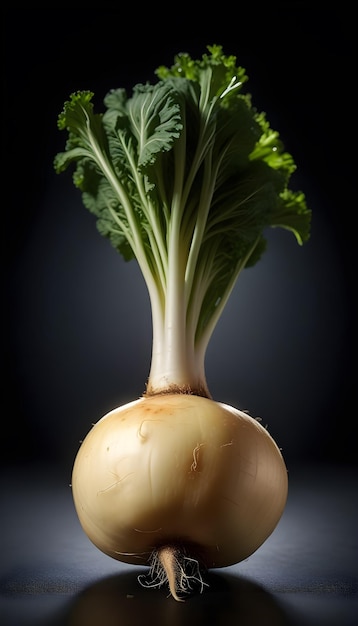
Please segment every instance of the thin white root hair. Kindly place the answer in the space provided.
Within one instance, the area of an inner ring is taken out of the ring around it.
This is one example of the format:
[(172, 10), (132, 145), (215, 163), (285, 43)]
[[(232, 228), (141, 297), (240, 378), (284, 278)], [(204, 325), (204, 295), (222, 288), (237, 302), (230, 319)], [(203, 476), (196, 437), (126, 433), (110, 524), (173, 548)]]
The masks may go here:
[(201, 594), (207, 584), (203, 579), (202, 573), (199, 562), (195, 559), (187, 556), (179, 547), (166, 545), (153, 551), (151, 556), (149, 574), (138, 576), (138, 581), (144, 588), (159, 588), (165, 585), (169, 587), (169, 594), (177, 601), (184, 602), (183, 596), (188, 596), (198, 588)]
[(201, 447), (205, 444), (203, 443), (199, 443), (201, 444), (197, 444), (193, 451), (193, 461), (191, 465), (191, 472), (195, 472), (197, 470), (199, 458), (199, 454)]

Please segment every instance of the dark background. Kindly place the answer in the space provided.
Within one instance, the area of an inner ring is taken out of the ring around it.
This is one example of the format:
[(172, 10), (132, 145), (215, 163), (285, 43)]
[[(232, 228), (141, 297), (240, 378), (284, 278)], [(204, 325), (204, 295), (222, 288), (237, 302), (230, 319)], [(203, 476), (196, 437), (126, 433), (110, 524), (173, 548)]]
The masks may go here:
[(69, 171), (59, 176), (53, 172), (53, 155), (64, 148), (65, 134), (57, 130), (57, 117), (72, 90), (87, 89), (94, 91), (97, 111), (102, 110), (102, 99), (111, 88), (125, 87), (130, 91), (135, 83), (155, 80), (154, 69), (161, 64), (170, 65), (181, 50), (199, 59), (209, 44), (218, 43), (247, 70), (254, 106), (264, 111), (298, 165), (290, 186), (304, 191), (313, 216), (311, 241), (299, 248), (290, 232), (270, 231), (268, 251), (256, 268), (245, 270), (216, 329), (207, 354), (207, 378), (213, 397), (260, 416), (282, 449), (288, 466), (301, 463), (357, 464), (356, 445), (352, 433), (356, 387), (354, 371), (357, 346), (355, 285), (355, 238), (356, 188), (355, 171), (356, 112), (355, 19), (352, 9), (341, 3), (333, 8), (319, 8), (310, 3), (285, 3), (242, 10), (239, 3), (212, 9), (207, 4), (193, 14), (180, 3), (159, 10), (155, 5), (131, 9), (40, 9), (3, 11), (2, 224), (4, 258), (3, 353), (3, 429), (1, 459), (3, 466), (49, 463), (70, 471), (79, 443), (94, 422), (115, 406), (142, 395), (149, 371), (151, 346), (151, 317), (146, 287), (135, 262), (127, 264), (96, 231), (94, 220), (83, 207)]

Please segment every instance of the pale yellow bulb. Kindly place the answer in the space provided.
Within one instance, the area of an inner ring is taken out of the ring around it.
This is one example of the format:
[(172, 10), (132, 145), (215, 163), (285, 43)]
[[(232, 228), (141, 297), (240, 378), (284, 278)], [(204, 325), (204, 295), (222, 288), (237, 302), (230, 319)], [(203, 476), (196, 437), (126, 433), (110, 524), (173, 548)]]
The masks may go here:
[(152, 552), (164, 545), (179, 545), (208, 568), (228, 566), (240, 562), (254, 552), (274, 530), (284, 510), (288, 486), (286, 466), (280, 451), (273, 439), (257, 420), (238, 410), (206, 398), (182, 394), (164, 394), (140, 399), (111, 411), (93, 427), (81, 445), (74, 463), (72, 485), (74, 502), (81, 525), (91, 541), (103, 552), (118, 560), (139, 565), (148, 564)]

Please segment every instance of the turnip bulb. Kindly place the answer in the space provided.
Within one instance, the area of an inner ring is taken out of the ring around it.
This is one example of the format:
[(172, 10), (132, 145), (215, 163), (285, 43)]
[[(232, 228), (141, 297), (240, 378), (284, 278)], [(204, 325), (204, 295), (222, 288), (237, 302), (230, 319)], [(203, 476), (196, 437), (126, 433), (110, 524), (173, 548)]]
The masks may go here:
[(74, 184), (81, 192), (84, 206), (96, 217), (96, 226), (126, 261), (137, 260), (149, 294), (153, 332), (150, 368), (143, 396), (108, 413), (93, 426), (80, 447), (74, 463), (72, 485), (75, 506), (85, 533), (101, 551), (120, 561), (149, 567), (148, 576), (139, 577), (141, 584), (152, 587), (168, 583), (172, 596), (178, 601), (197, 584), (203, 589), (206, 569), (232, 565), (250, 556), (273, 531), (283, 512), (287, 496), (287, 471), (281, 452), (266, 429), (250, 415), (213, 399), (206, 381), (205, 360), (208, 344), (241, 272), (259, 261), (266, 248), (265, 229), (279, 227), (289, 230), (301, 246), (310, 236), (310, 214), (303, 192), (289, 190), (288, 183), (296, 167), (292, 156), (285, 152), (278, 133), (270, 128), (265, 115), (252, 107), (250, 94), (243, 92), (247, 78), (245, 69), (236, 65), (236, 56), (224, 56), (221, 46), (214, 45), (197, 61), (185, 53), (178, 54), (172, 67), (161, 66), (156, 70), (157, 82), (136, 85), (129, 96), (124, 88), (111, 90), (104, 99), (105, 113), (94, 113), (91, 90), (72, 93), (58, 119), (58, 128), (69, 132), (64, 152), (56, 154), (54, 165), (58, 174), (75, 162)]
[[(163, 394), (142, 398), (113, 410), (97, 422), (87, 435), (78, 452), (73, 469), (72, 486), (74, 500), (80, 523), (90, 539), (101, 551), (120, 561), (141, 565), (153, 562), (157, 568), (152, 574), (153, 583), (167, 579), (159, 574), (161, 566), (167, 575), (173, 596), (177, 597), (190, 587), (190, 580), (185, 574), (185, 558), (195, 559), (198, 564), (196, 576), (200, 578), (200, 569), (223, 567), (242, 561), (254, 552), (274, 530), (284, 510), (288, 486), (286, 467), (281, 452), (267, 430), (255, 419), (243, 412), (208, 398), (185, 394)], [(175, 576), (175, 568), (182, 568), (182, 576)]]

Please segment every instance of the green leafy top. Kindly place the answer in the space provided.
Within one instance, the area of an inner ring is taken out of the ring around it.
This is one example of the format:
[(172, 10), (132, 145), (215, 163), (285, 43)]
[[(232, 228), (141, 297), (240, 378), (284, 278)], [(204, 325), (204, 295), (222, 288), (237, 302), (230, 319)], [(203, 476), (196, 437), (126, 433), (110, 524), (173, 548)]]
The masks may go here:
[(81, 91), (71, 95), (58, 119), (58, 128), (69, 131), (66, 149), (55, 157), (55, 170), (62, 173), (72, 161), (76, 163), (73, 180), (82, 193), (83, 204), (96, 216), (98, 231), (109, 239), (126, 260), (137, 259), (147, 285), (151, 301), (153, 322), (153, 353), (147, 393), (152, 393), (175, 387), (209, 395), (205, 382), (204, 361), (207, 345), (241, 270), (258, 262), (266, 246), (264, 231), (267, 227), (281, 227), (291, 231), (300, 245), (310, 237), (310, 214), (303, 192), (294, 192), (287, 187), (296, 166), (291, 155), (285, 152), (278, 134), (270, 128), (264, 113), (258, 113), (251, 103), (251, 97), (241, 89), (247, 80), (245, 69), (236, 66), (236, 57), (224, 55), (221, 46), (214, 45), (198, 60), (192, 60), (188, 54), (178, 54), (171, 68), (161, 66), (156, 71), (157, 81), (153, 84), (137, 84), (130, 95), (122, 88), (110, 91), (104, 99), (105, 113), (93, 113), (93, 92)]

